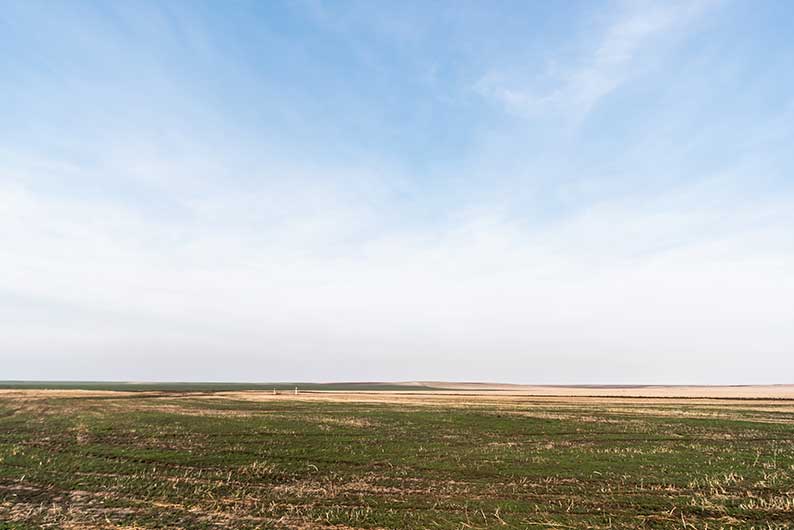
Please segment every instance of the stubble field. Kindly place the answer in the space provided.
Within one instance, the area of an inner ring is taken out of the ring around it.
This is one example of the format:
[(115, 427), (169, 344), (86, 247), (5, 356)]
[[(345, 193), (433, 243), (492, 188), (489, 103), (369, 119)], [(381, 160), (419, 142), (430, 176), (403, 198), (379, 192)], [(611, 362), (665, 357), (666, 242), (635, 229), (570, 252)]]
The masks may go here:
[(403, 392), (306, 392), (296, 395), (246, 390), (223, 391), (149, 390), (139, 392), (13, 389), (0, 391), (0, 529), (135, 529), (376, 528), (400, 529), (553, 528), (764, 528), (794, 528), (794, 401), (783, 399), (701, 399), (510, 395), (505, 393)]

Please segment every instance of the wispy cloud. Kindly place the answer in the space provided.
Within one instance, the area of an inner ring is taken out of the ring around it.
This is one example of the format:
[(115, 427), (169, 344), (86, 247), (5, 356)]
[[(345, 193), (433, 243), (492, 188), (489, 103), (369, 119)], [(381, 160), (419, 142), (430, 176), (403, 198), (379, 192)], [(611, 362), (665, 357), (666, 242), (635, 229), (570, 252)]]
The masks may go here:
[(572, 60), (560, 60), (552, 56), (541, 74), (533, 78), (530, 65), (515, 65), (515, 70), (501, 70), (488, 72), (475, 84), (475, 90), (486, 98), (492, 99), (516, 114), (532, 116), (545, 111), (562, 112), (573, 116), (575, 122), (586, 114), (603, 98), (609, 95), (644, 67), (638, 59), (642, 55), (650, 55), (649, 48), (668, 45), (677, 32), (684, 30), (690, 22), (717, 3), (710, 0), (696, 2), (629, 2), (620, 4), (615, 13), (604, 17), (608, 20), (597, 36), (585, 35), (578, 41), (579, 56)]

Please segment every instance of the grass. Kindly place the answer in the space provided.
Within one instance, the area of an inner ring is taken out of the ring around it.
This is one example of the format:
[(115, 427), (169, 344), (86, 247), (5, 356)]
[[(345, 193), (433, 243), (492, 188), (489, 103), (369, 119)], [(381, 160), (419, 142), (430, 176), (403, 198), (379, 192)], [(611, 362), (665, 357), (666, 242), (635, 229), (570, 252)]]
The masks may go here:
[(45, 392), (0, 393), (0, 529), (58, 528), (73, 529), (119, 528), (251, 529), (260, 528), (627, 528), (750, 529), (791, 528), (794, 520), (794, 407), (791, 403), (514, 398), (461, 401), (406, 398), (392, 402), (328, 401), (321, 395), (263, 397), (252, 401), (242, 394), (228, 396), (169, 393), (54, 396)]

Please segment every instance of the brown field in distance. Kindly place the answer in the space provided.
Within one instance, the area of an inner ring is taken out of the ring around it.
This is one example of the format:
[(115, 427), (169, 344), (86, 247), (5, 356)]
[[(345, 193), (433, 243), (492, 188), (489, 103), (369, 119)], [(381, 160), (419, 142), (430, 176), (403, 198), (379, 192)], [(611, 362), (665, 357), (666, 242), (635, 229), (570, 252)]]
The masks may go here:
[(613, 396), (619, 397), (698, 398), (782, 399), (794, 399), (794, 384), (766, 385), (614, 385), (531, 385), (476, 383), (460, 383), (426, 382), (426, 386), (457, 391), (497, 393), (540, 396), (596, 396), (600, 397)]

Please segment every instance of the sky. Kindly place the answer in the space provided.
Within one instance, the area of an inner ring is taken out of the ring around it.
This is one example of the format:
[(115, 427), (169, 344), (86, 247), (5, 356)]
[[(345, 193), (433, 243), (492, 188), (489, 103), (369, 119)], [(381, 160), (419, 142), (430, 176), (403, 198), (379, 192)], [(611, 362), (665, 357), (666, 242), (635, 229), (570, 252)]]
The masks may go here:
[(725, 0), (594, 2), (147, 1), (7, 0), (0, 7), (0, 380), (269, 381), (441, 380), (531, 383), (618, 383), (717, 384), (794, 383), (794, 18), (794, 2)]

